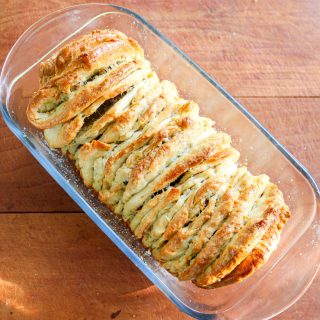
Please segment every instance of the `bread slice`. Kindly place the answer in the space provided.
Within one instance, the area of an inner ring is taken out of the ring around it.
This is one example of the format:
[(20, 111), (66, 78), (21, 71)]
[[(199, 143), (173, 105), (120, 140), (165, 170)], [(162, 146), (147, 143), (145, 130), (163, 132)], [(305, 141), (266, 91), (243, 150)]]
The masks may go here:
[(106, 30), (95, 30), (88, 34), (80, 37), (68, 43), (50, 58), (40, 64), (40, 83), (42, 87), (59, 79), (62, 79), (71, 72), (75, 70), (81, 70), (89, 75), (92, 71), (101, 69), (124, 60), (142, 60), (144, 56), (143, 50), (136, 41), (128, 37), (124, 34), (116, 30), (104, 29)]
[(204, 270), (200, 273), (194, 281), (199, 286), (207, 287), (219, 281), (235, 269), (237, 265), (245, 259), (259, 242), (266, 232), (279, 216), (284, 205), (282, 196), (276, 185), (270, 183), (266, 188), (261, 197), (256, 202), (247, 220), (249, 220), (242, 229), (232, 237), (228, 243), (223, 249), (219, 256)]
[(45, 129), (50, 128), (67, 121), (73, 118), (80, 112), (87, 108), (99, 98), (104, 97), (105, 100), (113, 98), (127, 90), (138, 81), (146, 74), (150, 72), (150, 67), (148, 61), (143, 60), (139, 61), (132, 61), (116, 67), (108, 72), (101, 75), (94, 76), (90, 81), (86, 80), (80, 85), (72, 85), (76, 89), (65, 92), (58, 86), (54, 83), (49, 86), (41, 88), (33, 97), (31, 104), (28, 105), (27, 113), (29, 121), (39, 129)]
[(216, 288), (227, 285), (233, 284), (242, 281), (264, 265), (267, 261), (272, 253), (277, 247), (280, 241), (281, 232), (285, 224), (291, 215), (289, 210), (287, 206), (284, 206), (278, 218), (269, 228), (257, 245), (251, 252), (231, 273), (226, 276), (220, 281), (212, 284), (207, 288)]

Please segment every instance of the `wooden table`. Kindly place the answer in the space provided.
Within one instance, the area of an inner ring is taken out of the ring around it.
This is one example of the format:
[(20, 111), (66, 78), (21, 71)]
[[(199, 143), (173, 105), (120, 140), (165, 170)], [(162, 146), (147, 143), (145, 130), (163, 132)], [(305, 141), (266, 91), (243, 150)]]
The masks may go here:
[[(188, 319), (168, 299), (139, 272), (136, 268), (102, 233), (50, 177), (6, 127), (1, 118), (0, 126), (0, 319), (169, 319)], [(116, 4), (126, 6), (143, 15), (221, 83), (225, 88), (251, 111), (313, 174), (320, 183), (320, 31), (320, 0), (295, 0), (191, 1), (177, 1), (121, 1)], [(0, 0), (0, 66), (11, 47), (22, 32), (36, 20), (54, 10), (85, 1), (48, 0), (10, 1)], [(298, 303), (276, 318), (281, 319), (320, 319), (320, 281), (318, 276), (311, 287)]]

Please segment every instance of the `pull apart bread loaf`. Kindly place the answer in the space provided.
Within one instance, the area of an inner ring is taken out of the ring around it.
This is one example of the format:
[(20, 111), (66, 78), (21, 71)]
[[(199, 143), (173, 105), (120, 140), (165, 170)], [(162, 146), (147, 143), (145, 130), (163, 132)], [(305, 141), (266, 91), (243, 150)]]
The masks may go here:
[(116, 30), (96, 30), (70, 43), (40, 65), (40, 88), (34, 95), (27, 109), (27, 117), (35, 127), (44, 130), (44, 136), (50, 148), (57, 148), (73, 159), (86, 186), (94, 189), (103, 203), (115, 214), (120, 215), (143, 244), (166, 269), (181, 280), (192, 280), (198, 287), (213, 288), (241, 281), (264, 264), (278, 244), (281, 231), (290, 214), (281, 192), (275, 184), (271, 183), (266, 175), (254, 176), (244, 167), (238, 167), (239, 152), (232, 147), (230, 136), (214, 128), (212, 120), (200, 116), (198, 104), (180, 97), (174, 84), (166, 80), (160, 81), (137, 42)]

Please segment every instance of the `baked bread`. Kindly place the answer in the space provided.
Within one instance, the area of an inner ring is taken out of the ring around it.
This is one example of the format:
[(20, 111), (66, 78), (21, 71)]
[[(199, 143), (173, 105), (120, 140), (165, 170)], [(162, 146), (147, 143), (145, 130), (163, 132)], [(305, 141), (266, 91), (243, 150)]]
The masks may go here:
[(33, 96), (27, 109), (27, 117), (33, 125), (44, 131), (44, 136), (50, 148), (58, 148), (73, 160), (86, 186), (94, 189), (100, 199), (113, 213), (121, 216), (134, 234), (162, 265), (181, 280), (191, 280), (198, 286), (205, 288), (215, 288), (241, 281), (263, 265), (279, 244), (281, 230), (290, 216), (289, 210), (278, 187), (265, 175), (254, 176), (244, 167), (238, 167), (239, 152), (232, 147), (230, 136), (214, 128), (213, 120), (199, 116), (199, 107), (195, 102), (183, 99), (172, 82), (159, 80), (136, 41), (115, 30), (96, 30), (68, 44), (46, 61), (40, 64), (40, 88)]

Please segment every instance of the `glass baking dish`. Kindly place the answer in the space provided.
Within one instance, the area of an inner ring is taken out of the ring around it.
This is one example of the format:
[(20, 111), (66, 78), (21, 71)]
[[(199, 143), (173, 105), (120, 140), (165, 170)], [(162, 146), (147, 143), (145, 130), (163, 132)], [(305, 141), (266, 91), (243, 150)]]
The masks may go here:
[[(319, 190), (315, 182), (306, 169), (242, 106), (233, 98), (214, 80), (171, 42), (139, 15), (127, 9), (118, 6), (101, 4), (85, 4), (60, 10), (42, 19), (29, 28), (19, 39), (11, 50), (4, 64), (1, 75), (1, 90), (2, 112), (6, 124), (49, 173), (100, 228), (157, 287), (175, 304), (183, 311), (196, 318), (203, 319), (219, 318), (224, 319), (263, 319), (272, 317), (289, 307), (306, 291), (317, 271), (320, 259)], [(247, 164), (253, 173), (267, 173), (280, 187), (292, 211), (292, 217), (283, 230), (281, 243), (264, 267), (242, 283), (211, 290), (200, 289), (189, 282), (180, 282), (161, 267), (140, 244), (119, 219), (108, 211), (97, 199), (91, 190), (85, 188), (68, 159), (48, 147), (41, 132), (32, 127), (27, 120), (25, 112), (30, 96), (38, 87), (38, 64), (64, 43), (77, 36), (99, 28), (115, 28), (136, 39), (144, 49), (146, 55), (161, 79), (171, 80), (177, 85), (182, 95), (199, 103), (202, 114), (214, 119), (217, 127), (229, 133), (233, 138), (233, 143), (241, 153), (241, 161)]]

